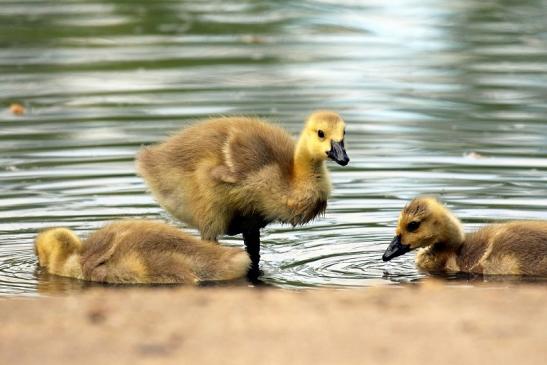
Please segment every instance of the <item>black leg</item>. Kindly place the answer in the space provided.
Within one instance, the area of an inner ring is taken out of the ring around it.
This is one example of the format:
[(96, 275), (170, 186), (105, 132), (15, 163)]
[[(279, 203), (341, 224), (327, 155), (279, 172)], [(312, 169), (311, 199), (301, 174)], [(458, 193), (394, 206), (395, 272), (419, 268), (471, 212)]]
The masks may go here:
[(256, 285), (263, 283), (258, 279), (261, 274), (259, 269), (260, 253), (260, 229), (266, 226), (268, 223), (262, 216), (258, 215), (244, 216), (235, 214), (229, 225), (226, 233), (229, 235), (234, 235), (242, 233), (245, 246), (251, 260), (251, 268), (250, 268), (247, 276), (250, 282)]
[(260, 275), (259, 265), (260, 257), (260, 232), (259, 228), (255, 227), (250, 227), (243, 232), (243, 237), (246, 248), (251, 260), (251, 267), (248, 273), (248, 279), (252, 282), (257, 280)]

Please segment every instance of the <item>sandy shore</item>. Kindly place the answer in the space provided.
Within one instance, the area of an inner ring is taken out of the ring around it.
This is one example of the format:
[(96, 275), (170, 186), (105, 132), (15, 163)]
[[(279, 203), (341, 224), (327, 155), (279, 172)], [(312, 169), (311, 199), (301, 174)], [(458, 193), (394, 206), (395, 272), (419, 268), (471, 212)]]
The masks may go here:
[(547, 291), (545, 286), (490, 288), (448, 287), (440, 284), (429, 284), (418, 287), (338, 290), (289, 291), (277, 289), (238, 288), (120, 289), (116, 290), (92, 289), (79, 295), (32, 299), (0, 299), (0, 364), (99, 364), (103, 363), (122, 364), (424, 364), (545, 364), (547, 360)]

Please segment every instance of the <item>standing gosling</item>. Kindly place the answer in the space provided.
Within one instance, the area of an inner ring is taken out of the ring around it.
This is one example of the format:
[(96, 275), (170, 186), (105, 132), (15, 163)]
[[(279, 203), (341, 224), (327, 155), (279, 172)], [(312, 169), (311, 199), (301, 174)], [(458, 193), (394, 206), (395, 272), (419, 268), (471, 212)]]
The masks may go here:
[(243, 249), (221, 246), (215, 243), (197, 239), (176, 228), (161, 222), (142, 220), (121, 220), (107, 225), (92, 234), (83, 243), (71, 230), (64, 228), (56, 228), (45, 230), (38, 235), (35, 242), (35, 251), (39, 261), (39, 265), (52, 274), (84, 280), (109, 283), (146, 284), (169, 284), (174, 283), (197, 284), (201, 281), (215, 280), (231, 280), (245, 276), (250, 265), (250, 259)]
[(490, 275), (524, 275), (547, 276), (547, 221), (519, 221), (488, 225), (474, 232), (465, 234), (461, 223), (447, 208), (434, 198), (428, 197), (420, 197), (411, 201), (403, 210), (400, 215), (395, 237), (383, 255), (383, 260), (387, 261), (421, 247), (416, 257), (416, 264), (420, 269), (431, 272), (463, 272)]
[(304, 224), (324, 212), (331, 189), (330, 179), (324, 162), (328, 157), (344, 167), (349, 161), (344, 145), (345, 123), (337, 113), (329, 111), (319, 111), (310, 115), (296, 144), (287, 131), (259, 119), (243, 117), (215, 118), (187, 127), (161, 144), (143, 148), (137, 156), (137, 170), (144, 179), (158, 203), (178, 219), (199, 229), (202, 239), (216, 241), (219, 235), (226, 234), (233, 235), (241, 233), (252, 261), (251, 277), (258, 276), (260, 241), (260, 229), (274, 221), (295, 225)]

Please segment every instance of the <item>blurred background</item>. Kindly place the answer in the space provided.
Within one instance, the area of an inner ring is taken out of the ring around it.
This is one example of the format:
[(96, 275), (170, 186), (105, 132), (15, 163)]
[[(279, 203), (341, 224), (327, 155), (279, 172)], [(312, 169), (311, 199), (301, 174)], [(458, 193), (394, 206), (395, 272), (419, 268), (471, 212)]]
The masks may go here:
[[(38, 271), (31, 243), (37, 231), (50, 226), (68, 226), (83, 235), (110, 220), (125, 217), (172, 219), (156, 205), (133, 168), (133, 158), (140, 145), (156, 142), (189, 123), (210, 116), (244, 114), (269, 118), (297, 134), (310, 111), (320, 108), (336, 109), (347, 120), (348, 168), (329, 163), (335, 190), (326, 215), (303, 227), (272, 225), (263, 232), (262, 263), (265, 283), (285, 287), (386, 285), (421, 280), (410, 254), (386, 264), (379, 258), (392, 236), (399, 210), (417, 194), (437, 194), (461, 217), (469, 231), (487, 222), (510, 219), (547, 219), (547, 2), (538, 0), (506, 1), (365, 0), (361, 1), (220, 1), (63, 1), (21, 0), (0, 2), (0, 250), (0, 295), (34, 295), (47, 292), (80, 290), (83, 284), (74, 280), (48, 277)], [(222, 239), (227, 245), (241, 245), (240, 236)]]

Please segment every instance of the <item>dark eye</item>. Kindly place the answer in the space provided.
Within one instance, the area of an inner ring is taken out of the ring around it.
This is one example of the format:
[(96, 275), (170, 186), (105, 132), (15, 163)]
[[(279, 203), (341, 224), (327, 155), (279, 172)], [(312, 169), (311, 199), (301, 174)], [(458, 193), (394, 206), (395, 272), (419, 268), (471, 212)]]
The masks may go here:
[(420, 222), (416, 221), (413, 221), (407, 224), (407, 231), (412, 232), (416, 231), (419, 227), (420, 226)]
[(322, 130), (318, 130), (318, 137), (320, 138), (324, 138), (324, 136), (325, 136), (323, 131)]

